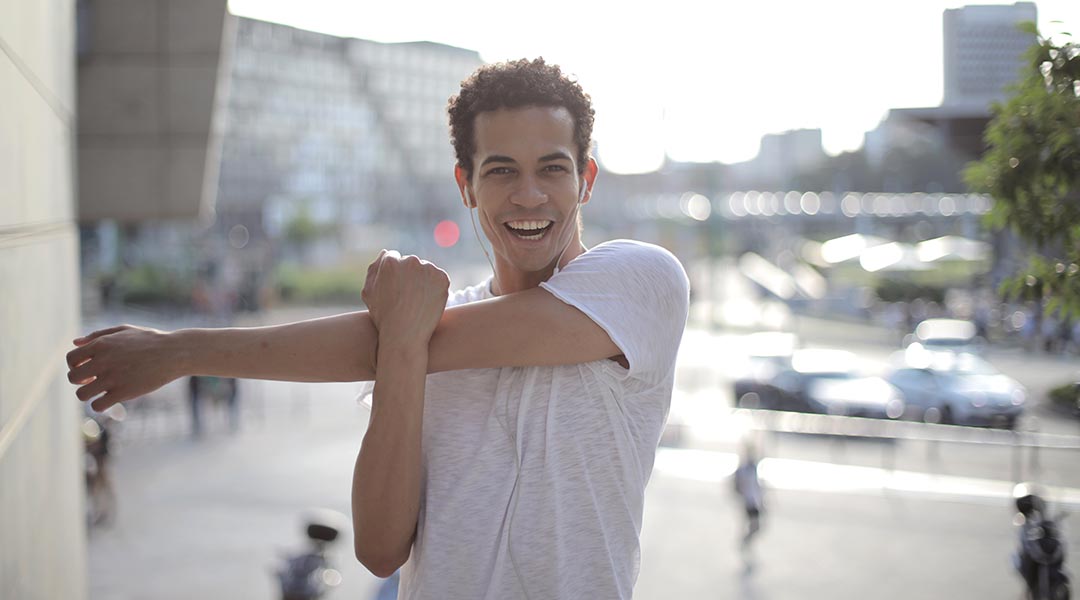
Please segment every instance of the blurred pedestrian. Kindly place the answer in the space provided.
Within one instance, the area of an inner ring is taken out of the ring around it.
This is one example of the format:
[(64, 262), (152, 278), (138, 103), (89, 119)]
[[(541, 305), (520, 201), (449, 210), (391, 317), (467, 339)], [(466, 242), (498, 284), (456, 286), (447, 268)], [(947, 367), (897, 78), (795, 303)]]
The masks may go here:
[(188, 380), (188, 400), (191, 419), (191, 437), (196, 439), (201, 437), (202, 433), (201, 404), (201, 387), (200, 376), (190, 376)]
[(214, 405), (225, 404), (229, 429), (233, 433), (239, 430), (238, 384), (234, 378), (229, 378), (205, 376), (190, 376), (188, 384), (188, 394), (191, 419), (191, 436), (196, 439), (202, 436), (203, 431), (202, 408), (205, 401), (212, 401)]
[(752, 565), (749, 556), (751, 541), (760, 529), (761, 518), (764, 507), (764, 496), (758, 473), (759, 454), (755, 444), (748, 438), (743, 444), (740, 456), (740, 462), (734, 474), (734, 486), (746, 515), (746, 526), (740, 543), (744, 558), (748, 568)]
[(89, 415), (84, 418), (82, 429), (85, 451), (85, 469), (88, 524), (92, 527), (113, 522), (116, 514), (116, 497), (111, 478), (110, 457), (111, 434), (110, 429), (111, 418), (106, 415)]

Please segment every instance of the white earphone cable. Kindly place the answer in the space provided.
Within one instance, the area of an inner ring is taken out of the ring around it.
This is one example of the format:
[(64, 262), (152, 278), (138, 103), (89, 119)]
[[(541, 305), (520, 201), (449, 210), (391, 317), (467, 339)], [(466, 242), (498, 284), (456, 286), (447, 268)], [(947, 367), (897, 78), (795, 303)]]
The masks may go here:
[[(495, 284), (499, 285), (497, 272), (494, 266), (491, 256), (479, 235), (474, 214), (477, 206), (470, 193), (468, 187), (464, 187), (464, 192), (469, 209), (470, 221), (475, 237), (491, 268)], [(570, 219), (571, 227), (578, 227), (577, 220), (581, 206), (584, 202), (584, 197), (588, 190), (587, 182), (583, 180), (581, 184), (581, 189), (578, 201), (575, 205), (573, 213)], [(559, 272), (562, 259), (572, 242), (574, 237), (571, 230), (567, 241), (559, 255), (554, 268), (553, 274)], [(490, 290), (494, 296), (494, 287)]]

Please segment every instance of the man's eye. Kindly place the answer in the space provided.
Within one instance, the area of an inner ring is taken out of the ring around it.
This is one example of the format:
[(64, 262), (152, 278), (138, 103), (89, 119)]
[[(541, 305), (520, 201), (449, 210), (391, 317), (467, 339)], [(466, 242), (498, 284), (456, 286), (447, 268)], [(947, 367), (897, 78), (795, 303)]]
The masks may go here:
[(549, 165), (545, 166), (545, 171), (558, 172), (566, 172), (567, 170), (566, 166), (560, 165), (555, 164), (553, 165)]
[(511, 168), (505, 167), (495, 167), (486, 172), (487, 175), (502, 175), (509, 174), (513, 172)]

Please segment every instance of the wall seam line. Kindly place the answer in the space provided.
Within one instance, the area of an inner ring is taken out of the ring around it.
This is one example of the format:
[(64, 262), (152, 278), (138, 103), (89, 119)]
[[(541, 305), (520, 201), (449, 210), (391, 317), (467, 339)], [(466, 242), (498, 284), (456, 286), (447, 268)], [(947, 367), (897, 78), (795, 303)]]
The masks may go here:
[(74, 119), (73, 112), (65, 108), (61, 102), (22, 60), (6, 42), (1, 36), (0, 39), (0, 49), (9, 59), (30, 85), (69, 130)]
[(6, 229), (0, 229), (0, 248), (7, 248), (39, 243), (65, 235), (77, 235), (74, 221), (62, 221), (45, 223), (29, 227), (10, 227)]
[[(29, 398), (20, 405), (11, 419), (0, 430), (0, 462), (4, 459), (7, 450), (21, 430), (29, 420), (35, 409), (43, 403), (42, 401), (49, 386), (56, 374), (57, 366), (48, 366), (40, 373), (38, 378), (23, 398)], [(58, 345), (58, 347), (48, 356), (55, 357), (48, 365), (59, 365), (61, 360), (58, 355), (66, 355), (68, 343)]]

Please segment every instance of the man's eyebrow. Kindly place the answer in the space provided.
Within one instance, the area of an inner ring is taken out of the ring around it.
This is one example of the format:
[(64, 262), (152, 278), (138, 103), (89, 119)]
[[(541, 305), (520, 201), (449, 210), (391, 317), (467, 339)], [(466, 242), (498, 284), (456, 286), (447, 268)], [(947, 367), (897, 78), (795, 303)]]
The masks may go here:
[(511, 157), (500, 155), (491, 155), (483, 160), (480, 166), (482, 167), (490, 163), (512, 163), (516, 162)]
[[(563, 151), (557, 151), (543, 156), (539, 158), (539, 162), (547, 162), (559, 160), (564, 160), (573, 161), (572, 157), (567, 153)], [(485, 158), (480, 165), (482, 167), (491, 163), (506, 163), (513, 164), (517, 162), (509, 156), (502, 155), (492, 155)]]
[(571, 156), (565, 152), (561, 151), (556, 152), (552, 153), (542, 156), (538, 161), (543, 162), (558, 160), (573, 160)]

